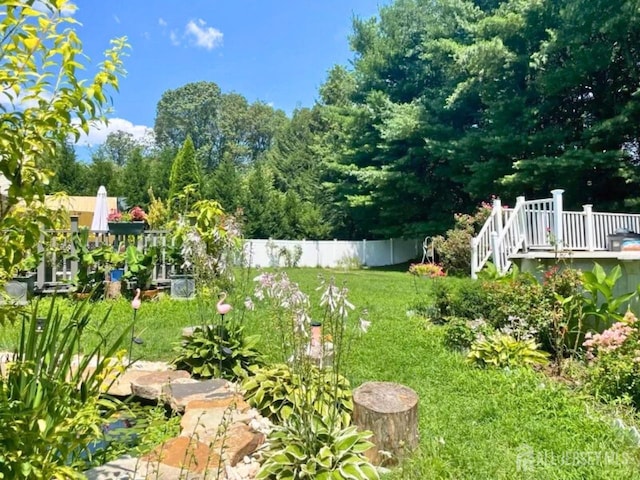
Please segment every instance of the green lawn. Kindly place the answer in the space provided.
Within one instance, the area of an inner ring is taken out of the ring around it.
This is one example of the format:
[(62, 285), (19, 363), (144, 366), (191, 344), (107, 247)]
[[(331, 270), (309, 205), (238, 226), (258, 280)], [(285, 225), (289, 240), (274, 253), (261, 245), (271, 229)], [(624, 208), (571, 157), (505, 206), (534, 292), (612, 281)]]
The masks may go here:
[[(421, 479), (440, 478), (463, 479), (623, 479), (640, 478), (639, 449), (628, 435), (611, 426), (615, 413), (613, 407), (605, 407), (533, 372), (517, 371), (480, 370), (465, 365), (462, 355), (450, 351), (443, 346), (441, 329), (415, 317), (408, 317), (406, 311), (418, 296), (413, 278), (403, 272), (381, 271), (328, 272), (314, 269), (295, 269), (289, 275), (316, 299), (317, 274), (335, 275), (338, 281), (346, 281), (350, 289), (350, 299), (356, 306), (368, 308), (372, 326), (369, 333), (353, 343), (346, 372), (354, 386), (368, 380), (395, 381), (413, 388), (420, 396), (420, 449), (406, 465), (389, 475), (390, 479)], [(147, 359), (169, 359), (182, 327), (199, 323), (214, 314), (212, 301), (206, 316), (199, 301), (183, 302), (164, 300), (142, 304), (138, 318), (138, 329), (145, 343), (134, 347), (141, 357)], [(244, 319), (250, 332), (262, 333), (264, 351), (273, 359), (278, 359), (278, 342), (269, 319), (258, 310), (247, 313)], [(124, 325), (131, 317), (131, 310), (127, 301), (113, 302), (110, 323)], [(1, 330), (0, 349), (10, 347), (17, 334), (17, 327), (6, 327)], [(235, 292), (234, 313), (239, 314), (243, 292)], [(426, 281), (417, 285), (423, 297), (428, 285)], [(95, 306), (100, 311), (107, 309), (106, 302)], [(96, 332), (87, 332), (87, 343), (90, 338)], [(520, 472), (518, 466), (528, 467)]]

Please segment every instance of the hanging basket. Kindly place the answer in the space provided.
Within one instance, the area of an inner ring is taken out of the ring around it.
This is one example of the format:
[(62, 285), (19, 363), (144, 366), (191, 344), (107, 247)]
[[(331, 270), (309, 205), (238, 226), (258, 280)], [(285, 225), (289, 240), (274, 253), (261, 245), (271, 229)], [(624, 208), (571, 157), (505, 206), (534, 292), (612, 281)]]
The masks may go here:
[(145, 222), (143, 221), (133, 221), (131, 222), (108, 222), (109, 230), (110, 234), (115, 235), (138, 235), (143, 233)]

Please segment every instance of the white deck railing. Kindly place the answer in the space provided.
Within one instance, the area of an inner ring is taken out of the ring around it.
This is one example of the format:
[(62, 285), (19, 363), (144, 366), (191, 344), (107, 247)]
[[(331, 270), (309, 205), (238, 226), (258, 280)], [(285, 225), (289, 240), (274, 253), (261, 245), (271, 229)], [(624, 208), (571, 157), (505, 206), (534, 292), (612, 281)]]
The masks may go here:
[[(585, 251), (599, 251), (606, 250), (608, 236), (623, 229), (640, 234), (640, 214), (610, 213), (593, 212), (592, 205), (584, 205), (582, 211), (563, 211), (562, 190), (552, 190), (552, 198), (526, 201), (520, 196), (514, 209), (503, 209), (499, 199), (494, 202), (491, 215), (477, 236), (471, 241), (472, 255), (471, 275), (474, 279), (490, 258), (501, 273), (505, 273), (511, 263), (510, 257), (519, 251), (537, 250), (548, 251), (566, 250)], [(499, 223), (498, 218), (506, 221)]]

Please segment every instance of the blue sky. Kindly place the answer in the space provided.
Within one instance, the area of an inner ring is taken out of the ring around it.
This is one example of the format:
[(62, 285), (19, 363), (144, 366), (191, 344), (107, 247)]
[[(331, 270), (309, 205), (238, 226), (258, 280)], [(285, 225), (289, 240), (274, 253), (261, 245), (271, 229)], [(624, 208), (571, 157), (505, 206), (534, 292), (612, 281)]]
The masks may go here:
[(352, 57), (348, 43), (353, 16), (368, 18), (377, 15), (380, 6), (388, 4), (389, 0), (114, 0), (109, 1), (77, 0), (76, 18), (82, 25), (77, 29), (86, 53), (93, 62), (99, 62), (111, 38), (127, 35), (131, 48), (125, 62), (127, 76), (121, 80), (120, 92), (114, 94), (111, 127), (90, 134), (89, 143), (100, 144), (109, 130), (123, 129), (139, 136), (154, 123), (156, 105), (163, 92), (196, 81), (214, 81), (225, 92), (233, 91), (242, 94), (250, 101), (261, 100), (283, 110), (289, 114), (297, 107), (311, 106), (317, 97), (318, 88), (323, 82), (329, 69), (336, 64), (347, 64)]

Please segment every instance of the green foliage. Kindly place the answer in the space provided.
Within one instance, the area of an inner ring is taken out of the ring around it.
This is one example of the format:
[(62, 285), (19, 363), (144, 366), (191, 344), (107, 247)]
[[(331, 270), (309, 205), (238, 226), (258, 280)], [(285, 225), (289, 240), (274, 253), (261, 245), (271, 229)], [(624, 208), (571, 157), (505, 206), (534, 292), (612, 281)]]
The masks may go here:
[(479, 318), (487, 318), (488, 310), (492, 307), (488, 297), (488, 291), (481, 282), (475, 281), (469, 278), (462, 279), (438, 280), (433, 282), (431, 286), (431, 293), (433, 298), (434, 312), (436, 314), (432, 319), (436, 321), (446, 321), (448, 317), (454, 316), (471, 320)]
[[(264, 453), (264, 461), (256, 477), (257, 480), (290, 480), (307, 478), (321, 480), (337, 480), (341, 479), (364, 480), (373, 480), (379, 478), (377, 471), (366, 459), (363, 453), (374, 445), (369, 440), (371, 432), (359, 432), (355, 426), (343, 428), (328, 426), (319, 416), (312, 416), (309, 428), (300, 428), (304, 420), (294, 415), (290, 420), (269, 435), (267, 449)], [(312, 433), (313, 440), (310, 444), (306, 437), (307, 432)]]
[(30, 478), (81, 478), (75, 467), (83, 464), (82, 455), (88, 444), (101, 436), (101, 428), (119, 407), (117, 402), (101, 396), (106, 378), (116, 378), (119, 362), (115, 357), (123, 352), (121, 348), (130, 331), (129, 324), (110, 331), (105, 327), (109, 312), (94, 327), (103, 330), (104, 338), (115, 333), (115, 340), (110, 342), (103, 340), (73, 366), (74, 356), (81, 343), (81, 335), (90, 325), (93, 315), (92, 307), (86, 302), (78, 304), (68, 317), (57, 310), (53, 299), (44, 322), (39, 321), (37, 305), (30, 318), (25, 318), (21, 326), (20, 341), (6, 374), (0, 377), (0, 417), (3, 427), (0, 432), (0, 477), (9, 479)]
[[(14, 268), (32, 251), (36, 251), (42, 234), (54, 227), (55, 218), (50, 209), (39, 203), (43, 198), (45, 187), (51, 176), (51, 171), (43, 167), (41, 159), (54, 156), (59, 145), (71, 138), (78, 138), (81, 131), (88, 132), (91, 123), (100, 119), (107, 102), (107, 92), (118, 87), (118, 75), (122, 73), (121, 55), (126, 46), (125, 39), (114, 40), (112, 48), (105, 53), (104, 61), (96, 68), (94, 78), (88, 80), (79, 78), (78, 73), (82, 68), (82, 45), (74, 29), (73, 4), (66, 0), (53, 1), (45, 0), (37, 10), (29, 1), (5, 2), (0, 20), (0, 46), (3, 54), (0, 60), (0, 83), (3, 87), (3, 107), (0, 113), (0, 122), (3, 126), (0, 132), (0, 174), (10, 183), (7, 193), (0, 201), (0, 284), (10, 277)], [(17, 311), (1, 308), (0, 313), (0, 324), (16, 320)]]
[(262, 364), (261, 354), (258, 350), (259, 335), (246, 335), (242, 326), (232, 322), (224, 325), (206, 325), (196, 328), (192, 335), (183, 337), (182, 344), (174, 349), (177, 354), (172, 363), (178, 369), (190, 371), (196, 378), (225, 378), (233, 381), (244, 378), (249, 372), (251, 366)]
[(140, 251), (135, 245), (129, 245), (125, 253), (125, 258), (127, 269), (123, 278), (134, 282), (136, 288), (143, 290), (149, 289), (151, 285), (154, 270), (158, 256), (159, 248), (154, 246), (147, 246), (144, 251)]
[(501, 368), (530, 366), (536, 364), (547, 364), (548, 353), (538, 350), (535, 340), (517, 340), (510, 335), (496, 334), (486, 339), (482, 339), (477, 341), (472, 344), (471, 349), (467, 356), (467, 362), (480, 367), (491, 366)]
[(251, 374), (242, 383), (242, 388), (246, 401), (263, 415), (277, 424), (282, 424), (293, 415), (301, 415), (301, 409), (311, 408), (320, 417), (325, 418), (334, 414), (333, 409), (335, 408), (340, 419), (340, 424), (346, 426), (350, 424), (350, 417), (353, 407), (351, 392), (348, 380), (343, 376), (311, 366), (299, 372), (284, 364), (277, 364), (266, 367), (251, 368)]
[(583, 299), (584, 304), (583, 311), (585, 315), (592, 315), (596, 320), (595, 330), (600, 330), (602, 326), (609, 327), (613, 322), (622, 318), (621, 309), (635, 296), (635, 292), (632, 292), (619, 295), (614, 294), (615, 285), (622, 275), (621, 267), (617, 265), (607, 274), (599, 264), (595, 263), (591, 272), (583, 272), (581, 279), (585, 292)]
[(469, 325), (466, 319), (454, 317), (449, 319), (447, 323), (444, 327), (444, 335), (443, 340), (446, 345), (453, 349), (469, 349), (476, 338), (476, 333)]
[(187, 186), (194, 186), (193, 196), (197, 201), (200, 197), (201, 178), (200, 171), (200, 167), (196, 160), (196, 153), (193, 142), (189, 134), (175, 158), (171, 168), (169, 194), (169, 200), (172, 204), (174, 208), (179, 208), (176, 198)]
[(78, 261), (78, 268), (76, 277), (72, 280), (77, 292), (82, 293), (92, 292), (93, 298), (100, 298), (104, 292), (104, 283), (107, 264), (111, 257), (113, 252), (111, 246), (105, 245), (96, 248), (90, 249), (88, 240), (89, 232), (88, 228), (84, 228), (73, 235), (72, 240), (75, 250), (74, 258)]
[(465, 214), (456, 214), (454, 228), (447, 231), (445, 236), (438, 236), (433, 239), (433, 245), (438, 257), (446, 271), (451, 274), (465, 276), (470, 274), (471, 268), (471, 250), (470, 246), (472, 237), (478, 233), (491, 213), (491, 205), (484, 203), (478, 207), (473, 215)]

